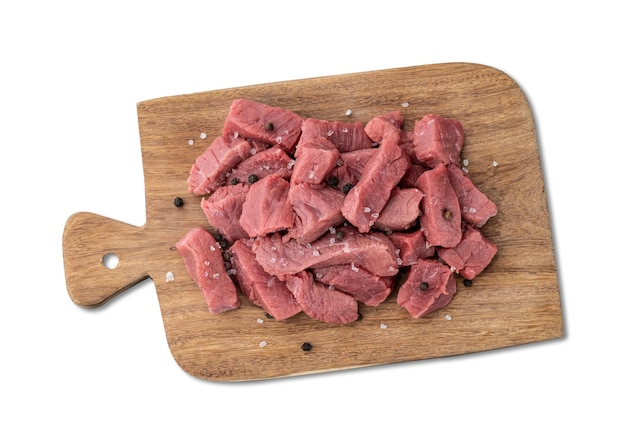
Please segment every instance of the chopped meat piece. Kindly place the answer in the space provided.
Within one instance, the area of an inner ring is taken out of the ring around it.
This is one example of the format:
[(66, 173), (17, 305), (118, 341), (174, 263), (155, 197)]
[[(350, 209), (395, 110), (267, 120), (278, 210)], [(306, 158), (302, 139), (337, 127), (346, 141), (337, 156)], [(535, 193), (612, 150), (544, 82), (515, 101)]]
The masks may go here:
[(458, 165), (451, 164), (447, 167), (450, 181), (457, 195), (461, 209), (461, 217), (467, 222), (477, 227), (482, 227), (489, 219), (497, 214), (497, 207), (492, 201), (477, 188), (470, 178)]
[(497, 252), (497, 248), (495, 244), (484, 236), (480, 231), (470, 225), (466, 225), (464, 230), (463, 237), (459, 244), (453, 248), (441, 248), (437, 249), (439, 257), (451, 267), (454, 267), (457, 273), (467, 279), (473, 279), (487, 267)]
[(434, 256), (436, 251), (434, 247), (427, 245), (423, 231), (418, 230), (413, 232), (397, 232), (389, 234), (388, 236), (400, 251), (399, 256), (402, 261), (401, 266), (409, 266), (415, 264), (419, 258), (428, 258)]
[(314, 241), (333, 227), (343, 222), (344, 218), (341, 211), (344, 197), (343, 192), (331, 187), (320, 188), (306, 183), (296, 185), (292, 183), (289, 192), (289, 200), (293, 208), (295, 217), (293, 225), (285, 236), (284, 240), (294, 239), (301, 244), (306, 244)]
[(306, 118), (302, 124), (302, 132), (299, 144), (305, 143), (312, 139), (323, 137), (328, 139), (340, 152), (344, 152), (367, 148), (371, 148), (373, 141), (365, 134), (364, 126), (361, 122), (347, 123), (335, 121), (329, 121), (312, 118)]
[(267, 274), (256, 261), (256, 257), (251, 248), (254, 239), (242, 239), (235, 242), (230, 248), (232, 268), (236, 271), (233, 277), (244, 294), (252, 302), (261, 307), (276, 320), (283, 320), (293, 316), (301, 311), (301, 308), (284, 282), (279, 281), (276, 277)]
[(394, 188), (391, 192), (390, 197), (374, 224), (374, 228), (382, 230), (386, 230), (399, 231), (406, 230), (416, 225), (417, 219), (421, 214), (420, 207), (420, 203), (424, 194), (418, 188)]
[(250, 185), (245, 201), (242, 206), (242, 211), (240, 221), (241, 226), (248, 234), (251, 237), (261, 236), (278, 231), (287, 229), (293, 226), (294, 218), (294, 214), (293, 209), (288, 199), (289, 182), (277, 175), (271, 175), (263, 178)]
[(417, 188), (417, 180), (421, 174), (426, 170), (422, 165), (411, 164), (405, 174), (401, 180), (398, 185), (405, 188)]
[(363, 174), (365, 166), (370, 160), (378, 152), (378, 148), (367, 148), (344, 153), (341, 153), (340, 158), (340, 163), (346, 166), (350, 173), (354, 178), (354, 183), (358, 182)]
[(304, 312), (313, 319), (328, 323), (341, 324), (345, 324), (354, 321), (358, 318), (358, 303), (355, 298), (340, 291), (336, 290), (330, 290), (327, 286), (315, 282), (310, 273), (305, 270), (294, 275), (287, 276), (286, 285), (292, 293)]
[(243, 160), (251, 156), (253, 152), (263, 148), (260, 146), (254, 146), (248, 141), (242, 138), (233, 139), (223, 136), (219, 136), (211, 144), (196, 160), (191, 169), (188, 179), (188, 190), (194, 194), (200, 196), (207, 194), (215, 190), (224, 184), (228, 173)]
[(364, 270), (355, 271), (355, 268), (350, 265), (339, 265), (327, 267), (318, 268), (311, 270), (316, 281), (351, 295), (358, 301), (370, 306), (377, 306), (387, 298), (393, 289), (395, 281), (395, 277), (380, 277), (372, 274)]
[(301, 134), (303, 118), (291, 111), (245, 99), (235, 99), (231, 105), (224, 126), (224, 136), (237, 136), (258, 140), (272, 146), (277, 145), (289, 153), (293, 152)]
[(414, 129), (413, 140), (414, 145), (413, 150), (409, 150), (411, 159), (415, 163), (423, 163), (432, 168), (441, 163), (448, 164), (453, 163), (460, 164), (460, 155), (464, 142), (464, 132), (461, 124), (458, 120), (444, 118), (440, 116), (432, 114), (427, 114), (420, 120), (416, 121)]
[(382, 143), (383, 139), (386, 139), (399, 145), (402, 138), (401, 129), (403, 122), (403, 115), (398, 111), (393, 111), (391, 112), (377, 116), (370, 120), (365, 126), (365, 131), (369, 138), (378, 143)]
[(380, 276), (392, 276), (397, 274), (398, 270), (396, 247), (384, 234), (376, 232), (364, 234), (359, 233), (351, 226), (336, 229), (343, 234), (339, 236), (329, 233), (306, 245), (302, 245), (293, 239), (284, 242), (281, 236), (277, 233), (256, 238), (253, 247), (258, 262), (268, 273), (277, 276), (282, 280), (288, 275), (297, 273), (305, 269), (335, 265), (351, 265), (356, 270), (363, 268), (373, 274)]
[(225, 237), (230, 243), (237, 239), (248, 237), (248, 233), (243, 229), (240, 223), (242, 208), (244, 202), (249, 188), (248, 184), (240, 183), (236, 185), (222, 186), (209, 196), (201, 200), (201, 207), (209, 223)]
[(235, 285), (227, 273), (223, 259), (220, 245), (209, 231), (201, 227), (190, 229), (176, 244), (176, 249), (181, 256), (187, 271), (190, 276), (200, 289), (211, 313), (219, 313), (240, 307), (240, 303)]
[(324, 138), (313, 138), (306, 142), (299, 144), (295, 153), (296, 161), (293, 170), (291, 182), (295, 184), (305, 183), (320, 184), (324, 182), (327, 176), (336, 166), (339, 156), (339, 152), (331, 142)]
[(423, 229), (426, 239), (431, 246), (440, 246), (448, 248), (454, 247), (460, 242), (462, 235), (460, 206), (455, 192), (449, 180), (447, 170), (444, 164), (440, 163), (434, 169), (425, 171), (417, 180), (418, 188), (424, 192), (424, 197), (422, 201), (422, 207), (423, 213), (420, 217), (421, 228)]
[(248, 178), (253, 174), (259, 179), (267, 176), (273, 174), (277, 175), (287, 180), (291, 178), (293, 160), (288, 156), (284, 150), (278, 147), (274, 147), (255, 154), (241, 162), (230, 174), (228, 178), (228, 182), (248, 182)]
[(397, 299), (397, 303), (407, 310), (408, 313), (414, 318), (420, 318), (434, 311), (444, 307), (451, 301), (456, 291), (456, 283), (453, 272), (448, 267), (437, 260), (433, 259), (419, 259), (410, 269), (406, 280), (399, 289)]
[(376, 153), (365, 165), (362, 177), (352, 189), (347, 194), (342, 208), (342, 212), (345, 218), (363, 233), (369, 231), (387, 202), (393, 189), (405, 174), (410, 164), (408, 157), (396, 143), (383, 143)]

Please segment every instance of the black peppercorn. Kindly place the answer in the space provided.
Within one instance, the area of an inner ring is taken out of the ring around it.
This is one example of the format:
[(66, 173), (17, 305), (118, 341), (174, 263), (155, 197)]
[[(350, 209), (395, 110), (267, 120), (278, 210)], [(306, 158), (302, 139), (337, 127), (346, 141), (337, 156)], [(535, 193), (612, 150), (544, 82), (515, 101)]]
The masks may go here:
[(449, 220), (451, 220), (453, 216), (452, 212), (448, 209), (446, 209), (443, 214), (444, 219)]
[(248, 177), (248, 181), (251, 185), (259, 180), (258, 176), (254, 174), (250, 174)]
[(348, 183), (344, 185), (342, 189), (345, 194), (349, 194), (347, 193), (352, 189), (354, 185), (350, 183)]
[(328, 180), (328, 185), (332, 187), (336, 187), (338, 185), (339, 181), (337, 177), (335, 176), (331, 176)]
[(272, 131), (274, 128), (273, 124), (271, 122), (267, 122), (269, 123), (266, 123), (264, 128), (265, 128), (266, 131)]
[(464, 279), (463, 281), (463, 285), (466, 287), (471, 287), (472, 285), (472, 280), (468, 279)]
[(335, 236), (337, 240), (340, 240), (344, 238), (345, 233), (342, 231), (337, 231)]
[(306, 351), (310, 351), (312, 349), (312, 345), (310, 343), (306, 342), (305, 342), (301, 345), (301, 349), (306, 352)]
[(428, 283), (426, 282), (421, 282), (420, 285), (420, 290), (424, 291), (428, 289), (429, 287)]
[(237, 185), (239, 182), (240, 181), (236, 178), (234, 178), (230, 180), (230, 184), (233, 185)]
[(182, 207), (184, 204), (184, 202), (182, 198), (180, 197), (176, 197), (173, 202), (175, 207)]

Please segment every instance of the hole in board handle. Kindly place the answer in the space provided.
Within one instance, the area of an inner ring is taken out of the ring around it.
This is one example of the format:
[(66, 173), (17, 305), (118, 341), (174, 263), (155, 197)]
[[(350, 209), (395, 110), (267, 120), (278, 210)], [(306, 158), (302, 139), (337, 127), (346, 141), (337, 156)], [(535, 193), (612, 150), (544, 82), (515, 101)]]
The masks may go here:
[(103, 266), (107, 269), (112, 270), (110, 269), (115, 269), (119, 264), (119, 259), (117, 255), (113, 253), (108, 253), (103, 256), (102, 261)]

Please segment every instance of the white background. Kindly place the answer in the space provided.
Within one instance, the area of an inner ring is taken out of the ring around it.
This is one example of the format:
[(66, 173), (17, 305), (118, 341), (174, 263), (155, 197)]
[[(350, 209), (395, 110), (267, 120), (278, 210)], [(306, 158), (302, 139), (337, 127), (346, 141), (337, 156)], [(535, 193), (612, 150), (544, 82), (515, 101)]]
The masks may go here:
[[(624, 321), (624, 216), (624, 45), (623, 17), (609, 1), (555, 3), (526, 1), (513, 6), (506, 2), (403, 1), (375, 3), (310, 2), (296, 8), (271, 1), (210, 3), (206, 2), (58, 2), (3, 2), (0, 8), (0, 160), (2, 293), (0, 297), (0, 442), (257, 442), (531, 442), (625, 442)], [(519, 83), (529, 99), (536, 122), (554, 236), (566, 332), (564, 339), (481, 354), (252, 383), (215, 383), (191, 378), (176, 365), (167, 346), (154, 285), (148, 280), (99, 310), (84, 310), (71, 303), (65, 287), (61, 243), (65, 220), (76, 211), (90, 211), (139, 226), (145, 223), (143, 174), (135, 105), (139, 100), (261, 83), (397, 67), (456, 61), (483, 63), (503, 70)]]

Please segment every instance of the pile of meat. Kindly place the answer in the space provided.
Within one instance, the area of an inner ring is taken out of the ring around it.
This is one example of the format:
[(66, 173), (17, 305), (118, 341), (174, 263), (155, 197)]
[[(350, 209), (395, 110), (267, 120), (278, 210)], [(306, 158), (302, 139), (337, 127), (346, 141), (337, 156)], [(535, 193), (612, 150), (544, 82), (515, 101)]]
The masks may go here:
[[(416, 319), (448, 305), (456, 291), (456, 275), (470, 281), (487, 267), (498, 250), (478, 229), (497, 213), (496, 206), (472, 182), (460, 159), (465, 136), (460, 122), (431, 114), (423, 116), (410, 130), (403, 130), (403, 117), (398, 110), (375, 117), (366, 124), (303, 118), (295, 112), (240, 98), (232, 103), (222, 133), (193, 164), (188, 180), (189, 192), (202, 197), (201, 206), (210, 225), (220, 234), (215, 236), (201, 226), (188, 231), (176, 245), (188, 272), (200, 288), (212, 314), (240, 307), (237, 288), (251, 301), (279, 321), (303, 312), (315, 320), (331, 323), (349, 323), (359, 318), (359, 303), (374, 307), (384, 302), (398, 283), (397, 303)], [(400, 269), (406, 271), (406, 280), (398, 280)]]

